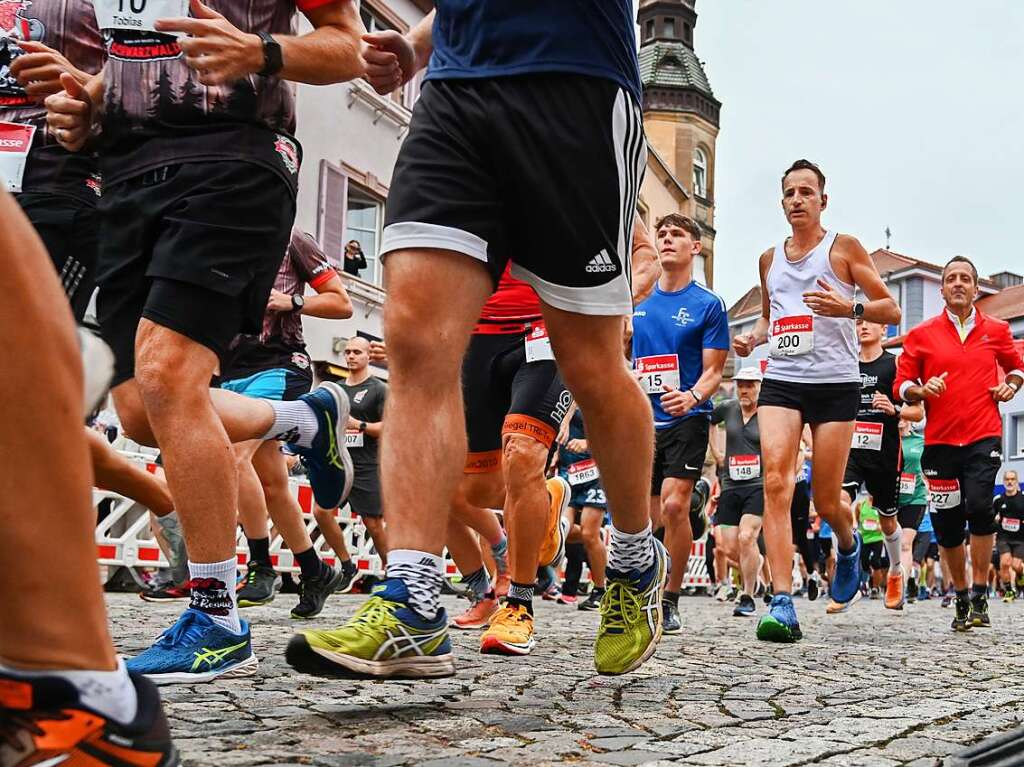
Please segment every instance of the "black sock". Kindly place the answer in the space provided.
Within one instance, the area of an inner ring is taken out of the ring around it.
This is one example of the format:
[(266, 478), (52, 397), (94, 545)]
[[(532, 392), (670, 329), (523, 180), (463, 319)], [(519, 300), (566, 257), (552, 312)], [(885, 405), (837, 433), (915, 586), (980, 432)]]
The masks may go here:
[(303, 552), (298, 552), (294, 553), (294, 559), (299, 565), (302, 578), (304, 579), (319, 578), (327, 569), (320, 559), (315, 549), (311, 547)]
[(268, 537), (260, 538), (247, 538), (247, 542), (251, 560), (267, 566), (271, 566), (269, 547), (270, 542)]
[(973, 598), (986, 597), (988, 590), (987, 585), (972, 584), (971, 594)]
[(969, 600), (969, 591), (966, 589), (962, 590), (956, 590), (955, 593), (957, 600)]
[(666, 590), (663, 594), (663, 602), (669, 603), (677, 607), (680, 595), (679, 592), (675, 592)]
[(605, 587), (601, 587), (593, 586), (592, 593), (598, 596), (604, 595), (606, 589)]

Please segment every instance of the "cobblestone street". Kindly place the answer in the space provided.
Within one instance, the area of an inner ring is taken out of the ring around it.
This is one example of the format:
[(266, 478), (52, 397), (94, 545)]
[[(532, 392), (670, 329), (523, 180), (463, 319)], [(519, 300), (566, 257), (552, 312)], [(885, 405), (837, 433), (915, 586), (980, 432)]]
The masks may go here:
[[(297, 675), (285, 664), (282, 653), (295, 624), (287, 615), (297, 597), (280, 594), (273, 605), (244, 611), (253, 624), (254, 647), (261, 663), (256, 677), (195, 686), (162, 688), (173, 733), (187, 765), (493, 765), (497, 764), (718, 765), (932, 765), (986, 736), (1024, 723), (1024, 605), (992, 603), (993, 628), (957, 636), (948, 629), (951, 613), (934, 600), (911, 605), (902, 613), (886, 613), (880, 602), (864, 600), (845, 615), (825, 616), (825, 601), (796, 601), (806, 639), (793, 646), (768, 645), (754, 640), (754, 621), (732, 617), (730, 608), (705, 597), (682, 599), (683, 634), (664, 638), (655, 657), (639, 671), (623, 677), (598, 677), (593, 671), (591, 647), (599, 616), (543, 601), (537, 607), (539, 645), (531, 656), (515, 660), (477, 654), (477, 632), (453, 632), (458, 664), (457, 676), (437, 681), (350, 682)], [(108, 595), (116, 642), (123, 653), (134, 654), (174, 620), (183, 603), (152, 605), (133, 595)], [(352, 612), (363, 597), (334, 597), (314, 625), (330, 627)], [(448, 612), (464, 610), (465, 602), (446, 597)]]

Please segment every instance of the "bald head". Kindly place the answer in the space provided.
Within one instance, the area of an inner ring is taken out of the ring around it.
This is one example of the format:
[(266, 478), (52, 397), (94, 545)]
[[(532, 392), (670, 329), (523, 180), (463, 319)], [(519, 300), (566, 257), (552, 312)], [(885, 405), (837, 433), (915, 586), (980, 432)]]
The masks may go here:
[(352, 372), (359, 372), (365, 369), (369, 363), (369, 357), (370, 343), (367, 339), (358, 336), (349, 339), (345, 346), (344, 355), (348, 369)]

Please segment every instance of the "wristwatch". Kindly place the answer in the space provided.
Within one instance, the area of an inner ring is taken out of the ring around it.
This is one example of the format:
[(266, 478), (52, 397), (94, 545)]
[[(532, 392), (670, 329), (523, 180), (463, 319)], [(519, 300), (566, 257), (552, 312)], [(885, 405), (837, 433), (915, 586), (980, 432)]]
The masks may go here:
[(365, 421), (360, 421), (359, 424), (358, 430), (361, 432), (365, 432), (367, 427), (367, 422)]
[(699, 392), (694, 389), (689, 390), (689, 392), (694, 398), (698, 403), (702, 401), (703, 397)]
[(862, 319), (865, 309), (864, 304), (859, 302), (855, 302), (853, 306), (852, 311), (852, 316), (855, 320), (858, 319)]
[(293, 295), (291, 299), (292, 303), (292, 312), (301, 312), (304, 306), (305, 301), (304, 296), (300, 295)]
[(279, 43), (274, 39), (272, 35), (266, 32), (259, 32), (258, 35), (262, 42), (263, 48), (264, 66), (257, 74), (267, 77), (276, 75), (283, 67), (283, 60), (282, 51)]

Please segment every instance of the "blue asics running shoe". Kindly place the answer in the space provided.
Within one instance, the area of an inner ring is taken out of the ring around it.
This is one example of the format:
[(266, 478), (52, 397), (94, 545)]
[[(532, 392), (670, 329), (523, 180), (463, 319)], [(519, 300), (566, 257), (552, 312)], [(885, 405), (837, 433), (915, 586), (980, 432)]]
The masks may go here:
[(830, 589), (830, 596), (837, 603), (849, 603), (859, 597), (861, 540), (859, 534), (854, 532), (855, 549), (850, 554), (844, 554), (837, 549), (835, 572)]
[(796, 614), (792, 599), (789, 594), (778, 594), (773, 597), (770, 604), (768, 613), (762, 617), (757, 626), (756, 635), (758, 639), (776, 642), (793, 642), (802, 638), (802, 634)]
[(188, 684), (207, 682), (219, 677), (237, 677), (254, 675), (258, 666), (258, 660), (252, 650), (249, 624), (241, 620), (242, 634), (235, 634), (217, 625), (206, 613), (188, 607), (182, 614), (176, 623), (159, 637), (152, 646), (137, 656), (126, 661), (129, 672), (143, 674), (158, 685), (179, 683)]
[(352, 487), (354, 476), (352, 461), (345, 444), (345, 433), (350, 411), (350, 401), (342, 387), (333, 382), (324, 382), (314, 390), (300, 397), (316, 414), (319, 428), (310, 448), (303, 448), (293, 443), (292, 449), (304, 458), (311, 487), (317, 504), (324, 509), (332, 509), (338, 507), (347, 499)]

